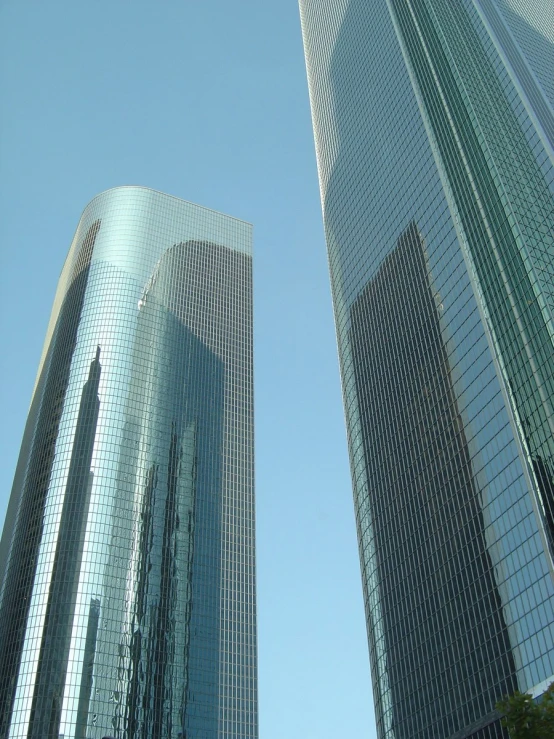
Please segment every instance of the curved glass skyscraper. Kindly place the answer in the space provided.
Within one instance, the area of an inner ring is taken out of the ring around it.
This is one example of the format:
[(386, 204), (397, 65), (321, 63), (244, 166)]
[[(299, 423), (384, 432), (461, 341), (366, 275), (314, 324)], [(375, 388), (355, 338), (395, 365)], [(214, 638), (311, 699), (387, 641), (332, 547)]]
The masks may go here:
[(518, 689), (539, 695), (554, 678), (554, 99), (554, 22), (551, 3), (513, 0), (300, 0), (301, 14), (343, 386), (378, 729), (380, 739), (481, 739), (504, 736), (494, 706), (501, 697)]
[(257, 737), (257, 678), (255, 590), (253, 452), (251, 227), (246, 223), (147, 189), (127, 186), (98, 195), (84, 211), (60, 279), (29, 414), (1, 544), (0, 661), (0, 737), (47, 739), (204, 739)]

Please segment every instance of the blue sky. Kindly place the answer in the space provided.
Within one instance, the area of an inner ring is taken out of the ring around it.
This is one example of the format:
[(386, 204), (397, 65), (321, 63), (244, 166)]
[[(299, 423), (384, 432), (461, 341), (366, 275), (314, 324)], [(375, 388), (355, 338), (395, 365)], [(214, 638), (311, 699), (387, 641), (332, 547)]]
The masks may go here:
[(122, 184), (143, 184), (254, 223), (257, 516), (260, 739), (330, 739), (375, 736), (362, 596), (328, 275), (297, 0), (273, 2), (206, 0), (123, 1), (0, 0), (0, 281), (2, 286), (0, 376), (2, 423), (0, 431), (0, 521), (4, 515), (39, 357), (59, 273), (83, 207), (99, 191)]

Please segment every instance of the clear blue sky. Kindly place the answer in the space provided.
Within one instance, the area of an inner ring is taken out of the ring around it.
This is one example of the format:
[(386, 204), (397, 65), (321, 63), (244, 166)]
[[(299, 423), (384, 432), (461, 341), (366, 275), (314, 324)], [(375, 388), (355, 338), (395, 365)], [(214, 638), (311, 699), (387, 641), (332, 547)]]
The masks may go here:
[(0, 259), (2, 342), (0, 377), (2, 419), (0, 445), (0, 521), (4, 516), (30, 397), (58, 276), (83, 207), (99, 191), (122, 184), (142, 184), (253, 222), (255, 242), (255, 339), (260, 739), (368, 739), (375, 736), (362, 596), (328, 275), (297, 0), (160, 0), (97, 0), (88, 3), (71, 0), (0, 0)]

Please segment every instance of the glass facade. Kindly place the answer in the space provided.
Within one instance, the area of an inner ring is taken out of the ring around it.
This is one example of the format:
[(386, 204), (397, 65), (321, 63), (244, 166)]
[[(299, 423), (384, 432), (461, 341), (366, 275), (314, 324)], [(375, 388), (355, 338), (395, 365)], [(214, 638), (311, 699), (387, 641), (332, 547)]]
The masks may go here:
[(29, 414), (0, 548), (0, 665), (0, 737), (35, 739), (205, 739), (258, 737), (254, 527), (251, 225), (145, 188), (127, 187), (108, 191), (95, 198), (84, 211), (60, 279)]
[(300, 0), (300, 6), (344, 396), (378, 733), (380, 739), (503, 738), (494, 703), (517, 689), (539, 695), (554, 678), (554, 159), (554, 121), (548, 68), (554, 58), (552, 19), (545, 4), (509, 0)]

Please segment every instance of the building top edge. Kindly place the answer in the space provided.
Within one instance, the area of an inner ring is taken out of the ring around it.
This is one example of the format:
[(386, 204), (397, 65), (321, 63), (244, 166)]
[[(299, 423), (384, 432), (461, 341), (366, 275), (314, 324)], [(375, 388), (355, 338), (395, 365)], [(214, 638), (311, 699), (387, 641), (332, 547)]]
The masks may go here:
[(125, 190), (134, 190), (150, 192), (160, 196), (166, 198), (201, 209), (206, 211), (238, 222), (244, 224), (253, 228), (253, 224), (249, 221), (228, 214), (191, 201), (186, 200), (159, 190), (142, 185), (122, 185), (109, 188), (98, 193), (88, 202), (82, 212), (84, 212), (98, 199), (110, 193)]

